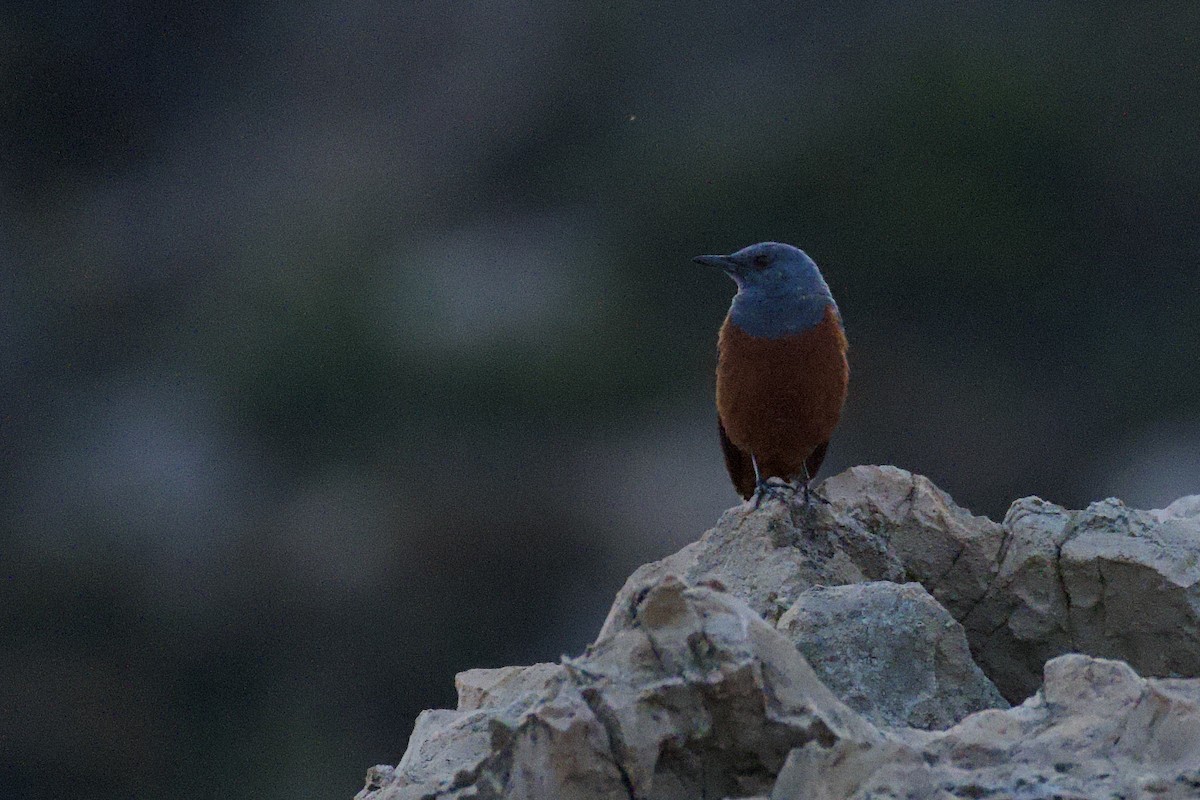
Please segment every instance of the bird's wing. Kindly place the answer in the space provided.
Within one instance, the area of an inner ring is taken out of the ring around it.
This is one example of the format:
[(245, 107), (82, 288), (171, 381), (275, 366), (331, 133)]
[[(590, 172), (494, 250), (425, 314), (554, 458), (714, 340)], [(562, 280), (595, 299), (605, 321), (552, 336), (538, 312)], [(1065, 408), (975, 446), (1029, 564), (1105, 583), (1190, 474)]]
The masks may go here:
[(737, 447), (729, 438), (718, 415), (719, 438), (724, 457), (726, 467), (736, 491), (745, 499), (749, 499), (754, 494), (756, 487), (755, 475), (751, 455)]

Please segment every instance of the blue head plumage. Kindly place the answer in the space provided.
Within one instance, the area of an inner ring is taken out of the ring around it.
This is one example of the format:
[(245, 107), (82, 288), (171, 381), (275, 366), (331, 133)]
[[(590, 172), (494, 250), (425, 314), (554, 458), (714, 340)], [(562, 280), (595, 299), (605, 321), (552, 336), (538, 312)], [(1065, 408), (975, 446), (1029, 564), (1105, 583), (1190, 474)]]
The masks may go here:
[(721, 268), (737, 283), (738, 290), (730, 309), (730, 320), (749, 335), (765, 338), (779, 338), (804, 332), (822, 321), (827, 307), (837, 308), (829, 288), (815, 263), (802, 251), (790, 245), (773, 242), (762, 242), (742, 249), (730, 255), (695, 257), (695, 262)]

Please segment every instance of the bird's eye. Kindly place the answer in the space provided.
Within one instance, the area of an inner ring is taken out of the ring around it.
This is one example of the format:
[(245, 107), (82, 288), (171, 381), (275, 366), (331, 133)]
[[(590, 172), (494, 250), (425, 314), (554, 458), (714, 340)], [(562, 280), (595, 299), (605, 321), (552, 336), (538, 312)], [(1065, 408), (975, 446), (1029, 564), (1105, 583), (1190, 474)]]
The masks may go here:
[(760, 254), (755, 256), (752, 260), (753, 265), (757, 268), (761, 269), (766, 267), (769, 262), (769, 257), (765, 254)]

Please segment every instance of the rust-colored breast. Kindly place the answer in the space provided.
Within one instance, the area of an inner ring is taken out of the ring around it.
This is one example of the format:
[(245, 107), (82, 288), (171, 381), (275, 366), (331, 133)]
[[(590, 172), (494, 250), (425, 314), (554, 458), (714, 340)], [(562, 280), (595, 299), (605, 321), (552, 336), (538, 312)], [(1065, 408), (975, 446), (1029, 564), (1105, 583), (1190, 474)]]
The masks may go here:
[(720, 421), (731, 444), (756, 458), (763, 477), (790, 479), (802, 474), (805, 460), (829, 440), (839, 420), (848, 389), (847, 343), (835, 310), (829, 306), (822, 321), (812, 329), (788, 338), (770, 339), (749, 336), (726, 317), (718, 342), (717, 405)]

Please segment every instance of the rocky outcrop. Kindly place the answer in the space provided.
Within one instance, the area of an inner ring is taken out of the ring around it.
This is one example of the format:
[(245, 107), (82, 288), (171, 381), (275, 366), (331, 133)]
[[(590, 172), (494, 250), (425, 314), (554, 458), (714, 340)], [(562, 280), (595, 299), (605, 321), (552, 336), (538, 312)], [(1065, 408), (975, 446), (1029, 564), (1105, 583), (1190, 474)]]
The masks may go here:
[(823, 482), (821, 490), (829, 500), (836, 530), (861, 529), (900, 564), (906, 580), (919, 581), (954, 618), (962, 620), (984, 597), (992, 586), (1009, 537), (1002, 526), (985, 517), (975, 516), (955, 504), (949, 496), (924, 477), (894, 467), (862, 466), (850, 469)]
[(581, 658), (520, 669), (474, 670), (459, 679), (460, 709), (426, 711), (419, 717), (405, 755), (397, 768), (376, 767), (359, 797), (386, 800), (405, 798), (679, 798), (744, 796), (769, 791), (791, 750), (814, 741), (827, 748), (845, 740), (862, 746), (883, 741), (880, 733), (835, 698), (788, 640), (737, 598), (709, 587), (690, 587), (668, 576), (641, 593), (622, 624), (612, 626)]
[(827, 501), (799, 507), (775, 501), (732, 509), (697, 542), (634, 573), (620, 591), (597, 639), (582, 656), (548, 664), (461, 673), (458, 709), (422, 712), (399, 766), (372, 768), (359, 800), (426, 798), (541, 798), (848, 797), (1200, 797), (1200, 680), (1170, 679), (1200, 675), (1200, 497), (1186, 498), (1161, 511), (1134, 511), (1112, 499), (1072, 512), (1033, 497), (1016, 502), (1002, 524), (969, 514), (926, 479), (892, 467), (859, 467), (827, 480), (819, 489)]
[(769, 501), (756, 509), (747, 503), (724, 512), (717, 525), (702, 535), (700, 539), (666, 558), (638, 567), (620, 590), (604, 628), (621, 620), (630, 602), (642, 588), (670, 574), (692, 584), (715, 580), (749, 604), (764, 619), (773, 624), (797, 599), (800, 593), (815, 585), (837, 585), (879, 580), (902, 581), (906, 573), (902, 562), (884, 539), (848, 516), (840, 505), (815, 503), (803, 509)]
[(1036, 690), (1045, 660), (1058, 654), (1073, 651), (1122, 660), (1146, 676), (1200, 676), (1200, 496), (1184, 498), (1161, 511), (1134, 511), (1113, 498), (1095, 503), (1080, 511), (1070, 511), (1034, 497), (1014, 502), (1005, 519), (1006, 544), (994, 578), (984, 598), (961, 617), (978, 662), (1011, 700)]
[(932, 734), (896, 731), (886, 742), (861, 745), (842, 741), (830, 747), (808, 745), (792, 752), (770, 796), (771, 800), (862, 800), (901, 797), (923, 800), (962, 798), (1055, 798), (1087, 800), (1094, 798), (1154, 798), (1158, 800), (1194, 800), (1200, 796), (1200, 680), (1143, 679), (1124, 663), (1074, 654), (1056, 658), (1046, 665), (1044, 686), (1035, 696), (1011, 711), (986, 711), (974, 714), (947, 731)]

